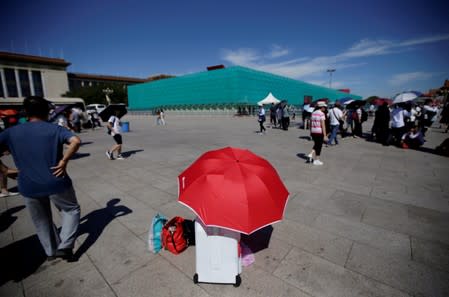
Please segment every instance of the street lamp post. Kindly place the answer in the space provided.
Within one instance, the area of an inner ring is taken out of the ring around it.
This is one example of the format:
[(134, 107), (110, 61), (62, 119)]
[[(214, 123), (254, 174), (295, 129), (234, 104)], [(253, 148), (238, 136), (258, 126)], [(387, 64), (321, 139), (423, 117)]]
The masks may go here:
[(332, 73), (336, 71), (336, 69), (327, 69), (327, 73), (328, 72), (330, 76), (329, 81), (329, 88), (333, 87), (332, 86)]
[(105, 95), (108, 106), (109, 105), (111, 104), (111, 98), (110, 100), (109, 95), (113, 93), (115, 91), (111, 90), (113, 89), (107, 88), (102, 90)]

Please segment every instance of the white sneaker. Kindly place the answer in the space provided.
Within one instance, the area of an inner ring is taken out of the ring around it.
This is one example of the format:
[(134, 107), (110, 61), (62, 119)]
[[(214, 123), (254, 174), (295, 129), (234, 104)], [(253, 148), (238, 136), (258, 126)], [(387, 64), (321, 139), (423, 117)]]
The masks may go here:
[(324, 163), (319, 160), (314, 160), (313, 163), (313, 165), (323, 165)]
[(112, 155), (109, 151), (105, 151), (107, 152), (105, 153), (109, 160), (113, 160), (114, 159)]
[(12, 192), (10, 191), (6, 193), (0, 193), (0, 198), (6, 197), (19, 195), (19, 193), (17, 192)]
[(122, 160), (125, 158), (120, 154), (118, 155), (117, 155), (116, 159), (118, 160)]

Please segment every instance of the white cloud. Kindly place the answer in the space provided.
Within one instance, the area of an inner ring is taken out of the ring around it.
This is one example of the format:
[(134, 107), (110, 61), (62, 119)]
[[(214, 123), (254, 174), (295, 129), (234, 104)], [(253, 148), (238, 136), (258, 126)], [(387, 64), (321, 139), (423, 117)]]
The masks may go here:
[(223, 50), (222, 59), (230, 62), (237, 65), (241, 65), (243, 66), (251, 64), (256, 61), (260, 59), (260, 57), (255, 49), (243, 48), (242, 48), (235, 51), (231, 50)]
[(394, 75), (389, 81), (390, 84), (396, 86), (400, 86), (408, 83), (411, 82), (419, 80), (426, 80), (431, 78), (435, 75), (434, 73), (422, 72), (410, 72), (408, 73), (403, 73)]
[[(270, 59), (283, 57), (291, 52), (280, 45), (273, 45), (268, 53), (262, 55), (256, 49), (245, 48), (234, 50), (223, 50), (222, 59), (231, 63), (277, 74), (293, 78), (301, 78), (324, 74), (328, 68), (342, 69), (358, 67), (366, 64), (366, 62), (352, 61), (360, 58), (391, 54), (404, 51), (409, 50), (410, 46), (449, 40), (449, 34), (437, 35), (400, 41), (363, 39), (353, 45), (343, 52), (328, 56), (295, 58), (282, 61), (274, 62), (270, 61)], [(399, 83), (401, 78), (392, 79), (393, 83)]]
[(271, 49), (271, 52), (266, 56), (269, 58), (277, 58), (285, 56), (289, 54), (289, 50), (278, 45), (273, 45)]
[(449, 34), (445, 34), (443, 35), (438, 35), (427, 37), (412, 39), (404, 41), (400, 43), (399, 42), (399, 46), (407, 46), (418, 45), (428, 43), (432, 43), (447, 40), (449, 40)]

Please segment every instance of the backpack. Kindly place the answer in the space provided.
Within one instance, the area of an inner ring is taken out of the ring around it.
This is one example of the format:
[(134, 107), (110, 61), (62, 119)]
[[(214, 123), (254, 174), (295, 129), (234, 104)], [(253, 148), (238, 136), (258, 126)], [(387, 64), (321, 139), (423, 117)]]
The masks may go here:
[(150, 226), (148, 243), (149, 247), (149, 250), (156, 254), (157, 253), (162, 249), (162, 235), (161, 237), (163, 227), (166, 223), (168, 219), (164, 216), (158, 213), (153, 217), (151, 226)]
[(183, 223), (183, 235), (187, 242), (187, 245), (190, 246), (194, 246), (195, 244), (195, 230), (194, 221), (185, 219)]
[(366, 122), (368, 119), (368, 114), (365, 110), (365, 109), (362, 108), (361, 111), (362, 112), (361, 117), (361, 122)]
[(186, 249), (188, 245), (187, 241), (184, 236), (184, 229), (183, 225), (184, 219), (181, 217), (176, 216), (169, 221), (163, 226), (162, 231), (162, 244), (165, 249), (176, 255), (182, 252)]

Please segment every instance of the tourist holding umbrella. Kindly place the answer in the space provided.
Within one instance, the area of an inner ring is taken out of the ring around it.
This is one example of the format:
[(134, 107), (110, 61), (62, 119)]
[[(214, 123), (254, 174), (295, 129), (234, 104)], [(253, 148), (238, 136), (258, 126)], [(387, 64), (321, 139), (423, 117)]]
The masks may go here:
[(107, 124), (109, 133), (113, 138), (116, 143), (110, 148), (111, 149), (106, 151), (106, 155), (110, 160), (114, 160), (114, 152), (117, 152), (117, 160), (121, 160), (125, 158), (121, 155), (122, 148), (122, 144), (123, 142), (121, 134), (121, 126), (120, 117), (121, 113), (119, 109), (115, 110), (115, 114), (110, 116), (110, 117)]

